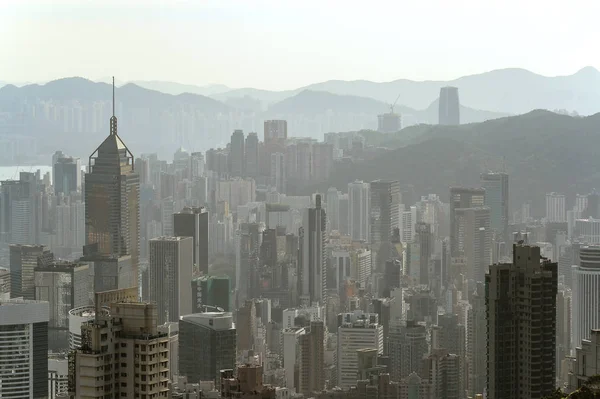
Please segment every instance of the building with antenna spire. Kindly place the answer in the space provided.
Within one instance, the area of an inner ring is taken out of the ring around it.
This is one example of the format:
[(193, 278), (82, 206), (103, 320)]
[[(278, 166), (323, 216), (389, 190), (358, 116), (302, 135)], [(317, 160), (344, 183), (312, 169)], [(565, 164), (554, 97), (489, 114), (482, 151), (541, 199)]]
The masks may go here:
[(113, 77), (113, 114), (110, 120), (110, 133), (89, 158), (88, 172), (85, 177), (85, 238), (84, 259), (95, 262), (95, 292), (138, 286), (138, 270), (140, 246), (139, 239), (140, 222), (139, 217), (139, 175), (134, 169), (134, 156), (118, 135), (117, 126), (117, 118), (115, 114), (115, 90)]

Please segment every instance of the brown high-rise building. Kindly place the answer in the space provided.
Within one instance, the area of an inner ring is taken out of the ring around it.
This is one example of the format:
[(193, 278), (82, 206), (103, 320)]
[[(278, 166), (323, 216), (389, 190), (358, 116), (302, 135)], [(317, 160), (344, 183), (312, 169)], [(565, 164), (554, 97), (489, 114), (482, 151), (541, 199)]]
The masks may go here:
[(110, 120), (110, 132), (108, 136), (92, 154), (89, 159), (89, 170), (85, 177), (85, 219), (86, 249), (83, 254), (92, 254), (97, 258), (117, 258), (131, 256), (131, 271), (127, 277), (128, 281), (118, 282), (118, 286), (113, 289), (129, 286), (137, 286), (140, 244), (139, 239), (140, 224), (139, 215), (139, 175), (134, 169), (134, 156), (121, 139), (117, 132), (117, 119), (114, 114), (114, 97), (113, 99), (113, 115)]
[(555, 363), (557, 272), (557, 264), (541, 257), (539, 247), (515, 243), (513, 247), (513, 264), (496, 264), (491, 266), (485, 279), (487, 334), (487, 399), (520, 399), (541, 398), (553, 393), (555, 389)]
[(312, 394), (323, 390), (325, 381), (324, 376), (324, 323), (321, 321), (311, 321), (310, 328), (305, 334), (299, 336), (300, 357), (299, 364), (299, 372), (298, 379), (299, 387), (298, 391), (308, 397)]
[(455, 210), (459, 208), (468, 208), (483, 207), (485, 200), (485, 189), (480, 188), (450, 187), (450, 244), (451, 256), (459, 256), (458, 243), (458, 227), (455, 221)]

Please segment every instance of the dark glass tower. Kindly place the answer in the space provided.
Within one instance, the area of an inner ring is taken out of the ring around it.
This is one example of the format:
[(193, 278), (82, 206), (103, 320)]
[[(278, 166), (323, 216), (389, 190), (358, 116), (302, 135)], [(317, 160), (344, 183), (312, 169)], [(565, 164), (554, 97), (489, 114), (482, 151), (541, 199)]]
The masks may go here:
[(139, 259), (139, 175), (134, 169), (134, 157), (117, 133), (117, 119), (114, 113), (114, 82), (113, 85), (113, 115), (110, 120), (110, 132), (108, 136), (92, 154), (89, 159), (89, 170), (85, 177), (85, 193), (86, 211), (85, 215), (86, 253), (97, 257), (118, 258), (125, 256), (131, 256), (131, 277), (133, 285), (137, 286), (137, 278)]
[(460, 125), (460, 105), (457, 87), (443, 87), (440, 89), (439, 106), (439, 125)]

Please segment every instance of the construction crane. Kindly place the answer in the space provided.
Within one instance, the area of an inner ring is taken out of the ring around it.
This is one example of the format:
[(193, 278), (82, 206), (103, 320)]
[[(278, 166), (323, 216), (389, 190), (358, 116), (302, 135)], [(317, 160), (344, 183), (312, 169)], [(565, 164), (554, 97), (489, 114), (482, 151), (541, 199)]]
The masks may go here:
[(393, 114), (394, 112), (394, 107), (398, 101), (401, 95), (402, 94), (399, 94), (395, 101), (394, 102), (394, 103), (390, 105), (390, 113)]

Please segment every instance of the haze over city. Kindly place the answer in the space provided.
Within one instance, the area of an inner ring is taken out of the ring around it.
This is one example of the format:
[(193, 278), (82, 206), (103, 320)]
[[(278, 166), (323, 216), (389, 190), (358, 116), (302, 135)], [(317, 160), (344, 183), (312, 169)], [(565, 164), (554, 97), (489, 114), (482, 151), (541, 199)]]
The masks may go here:
[(7, 1), (0, 3), (0, 246), (0, 398), (281, 399), (588, 399), (600, 397), (600, 82), (598, 2), (516, 1), (301, 1)]

